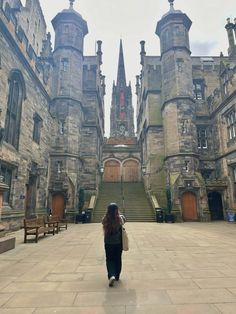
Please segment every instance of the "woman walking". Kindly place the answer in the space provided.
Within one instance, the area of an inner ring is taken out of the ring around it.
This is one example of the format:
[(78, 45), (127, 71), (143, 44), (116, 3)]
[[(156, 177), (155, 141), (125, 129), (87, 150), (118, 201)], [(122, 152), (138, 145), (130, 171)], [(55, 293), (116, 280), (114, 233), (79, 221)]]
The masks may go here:
[(102, 221), (104, 233), (104, 238), (106, 257), (106, 262), (109, 284), (111, 288), (114, 284), (114, 282), (119, 280), (122, 266), (122, 226), (124, 223), (124, 217), (119, 213), (119, 209), (117, 203), (110, 203), (107, 208), (107, 211)]

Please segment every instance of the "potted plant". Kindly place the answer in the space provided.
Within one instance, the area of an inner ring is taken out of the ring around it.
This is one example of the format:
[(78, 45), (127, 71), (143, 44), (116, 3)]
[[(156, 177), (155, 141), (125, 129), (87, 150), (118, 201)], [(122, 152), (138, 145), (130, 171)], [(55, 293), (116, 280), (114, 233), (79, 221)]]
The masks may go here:
[(175, 216), (172, 212), (171, 214), (172, 207), (171, 192), (170, 187), (167, 187), (166, 191), (167, 207), (165, 210), (165, 222), (168, 223), (174, 223), (175, 221)]

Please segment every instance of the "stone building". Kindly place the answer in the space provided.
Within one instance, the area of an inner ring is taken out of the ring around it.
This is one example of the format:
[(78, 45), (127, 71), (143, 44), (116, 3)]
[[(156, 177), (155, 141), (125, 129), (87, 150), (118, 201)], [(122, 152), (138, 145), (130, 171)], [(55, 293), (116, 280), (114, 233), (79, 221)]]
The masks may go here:
[(83, 49), (84, 38), (88, 31), (87, 23), (73, 7), (73, 0), (70, 1), (70, 7), (57, 14), (52, 22), (55, 32), (55, 47), (52, 51), (50, 34), (46, 34), (46, 25), (39, 0), (27, 0), (25, 6), (18, 0), (0, 0), (0, 72), (1, 126), (1, 174), (4, 178), (4, 182), (9, 188), (4, 194), (3, 205), (1, 209), (1, 219), (5, 224), (9, 223), (11, 228), (17, 228), (23, 217), (29, 217), (52, 211), (62, 217), (66, 213), (71, 219), (78, 210), (79, 198), (82, 190), (86, 200), (96, 191), (100, 178), (98, 171), (100, 163), (104, 129), (104, 108), (105, 78), (101, 72), (102, 57), (101, 42), (97, 41), (97, 54), (93, 56), (84, 56)]
[(236, 210), (235, 187), (236, 148), (235, 143), (236, 135), (235, 131), (236, 79), (236, 49), (235, 42), (236, 26), (229, 19), (226, 28), (229, 40), (229, 56), (211, 57), (192, 57), (190, 48), (189, 33), (192, 23), (188, 16), (181, 11), (174, 9), (174, 0), (169, 0), (170, 9), (157, 24), (156, 33), (160, 39), (161, 51), (161, 56), (146, 56), (145, 41), (141, 41), (141, 74), (137, 76), (136, 87), (136, 93), (138, 98), (137, 117), (137, 135), (142, 151), (142, 164), (146, 172), (144, 179), (146, 188), (154, 194), (162, 207), (166, 207), (166, 195), (169, 195), (173, 211), (179, 220), (190, 220), (207, 221), (211, 219), (224, 219), (228, 209)]
[(69, 8), (57, 14), (52, 21), (55, 34), (55, 44), (52, 50), (51, 35), (46, 33), (46, 25), (39, 0), (26, 0), (25, 7), (20, 0), (0, 0), (0, 194), (0, 220), (11, 228), (18, 228), (23, 218), (51, 212), (62, 217), (66, 215), (72, 222), (79, 209), (95, 195), (99, 198), (99, 188), (101, 181), (110, 182), (143, 182), (147, 195), (163, 208), (169, 204), (179, 221), (206, 221), (226, 218), (228, 210), (236, 210), (236, 24), (229, 20), (226, 25), (229, 44), (228, 56), (192, 56), (189, 35), (192, 22), (186, 14), (174, 8), (174, 0), (169, 0), (170, 10), (157, 22), (156, 33), (160, 40), (161, 56), (147, 56), (145, 49), (145, 42), (141, 40), (141, 74), (136, 77), (137, 113), (137, 133), (135, 137), (131, 85), (126, 83), (123, 47), (120, 40), (117, 80), (113, 85), (111, 111), (111, 133), (108, 139), (104, 138), (104, 111), (105, 77), (101, 72), (102, 58), (102, 42), (98, 40), (96, 56), (84, 56), (84, 38), (88, 32), (87, 23), (73, 7), (74, 0), (70, 0)]

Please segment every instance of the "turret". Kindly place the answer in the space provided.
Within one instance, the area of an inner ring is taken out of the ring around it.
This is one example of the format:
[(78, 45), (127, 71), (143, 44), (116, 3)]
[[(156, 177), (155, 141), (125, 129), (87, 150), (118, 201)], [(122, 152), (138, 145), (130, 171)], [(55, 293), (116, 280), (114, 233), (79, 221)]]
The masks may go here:
[(160, 37), (161, 45), (161, 53), (162, 55), (170, 49), (186, 49), (187, 52), (190, 53), (189, 41), (189, 37), (188, 33), (190, 29), (192, 23), (188, 16), (181, 11), (174, 9), (174, 0), (168, 0), (170, 4), (170, 10), (162, 18), (157, 24), (156, 30), (156, 34)]
[(88, 31), (87, 23), (78, 12), (75, 11), (73, 7), (73, 2), (76, 0), (70, 0), (70, 5), (69, 9), (65, 9), (61, 12), (57, 14), (55, 18), (52, 20), (52, 24), (55, 31), (55, 50), (61, 47), (65, 47), (72, 48), (78, 50), (83, 55), (83, 44), (84, 38)]
[(163, 84), (163, 95), (164, 101), (168, 101), (174, 98), (181, 96), (193, 98), (192, 77), (192, 68), (191, 53), (189, 45), (189, 35), (188, 33), (192, 23), (188, 16), (179, 10), (175, 10), (173, 4), (175, 0), (167, 0), (170, 4), (170, 9), (157, 24), (156, 33), (160, 37), (161, 49), (162, 74)]
[(229, 17), (227, 20), (227, 23), (225, 27), (227, 31), (229, 44), (228, 53), (229, 57), (236, 57), (236, 19), (234, 19), (234, 25), (231, 21)]
[(54, 70), (54, 76), (53, 95), (54, 97), (61, 96), (69, 96), (80, 101), (82, 100), (82, 72), (83, 52), (84, 38), (88, 31), (87, 24), (80, 14), (74, 10), (73, 6), (74, 0), (70, 0), (70, 5), (69, 9), (65, 9), (56, 15), (56, 17), (51, 21), (55, 31), (55, 49), (53, 55), (56, 66)]
[(144, 58), (146, 54), (145, 47), (145, 41), (140, 41), (141, 48), (140, 57), (141, 57), (140, 62), (141, 65), (144, 65)]

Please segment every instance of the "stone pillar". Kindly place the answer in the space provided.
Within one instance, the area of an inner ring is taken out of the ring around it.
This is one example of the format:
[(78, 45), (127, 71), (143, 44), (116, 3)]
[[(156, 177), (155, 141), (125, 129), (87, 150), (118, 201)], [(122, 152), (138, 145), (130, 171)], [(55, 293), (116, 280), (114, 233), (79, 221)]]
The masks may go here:
[(235, 57), (236, 55), (236, 48), (234, 34), (235, 24), (232, 23), (229, 17), (227, 20), (227, 23), (225, 27), (227, 31), (229, 44), (228, 53), (229, 57)]

